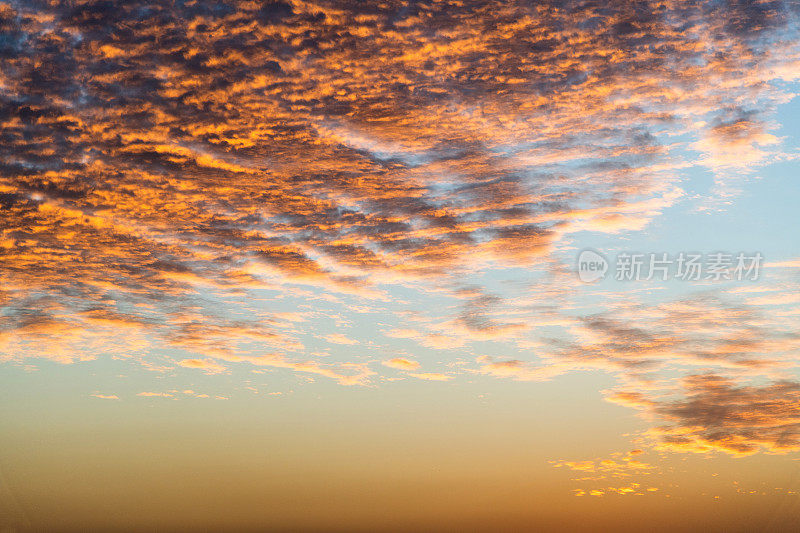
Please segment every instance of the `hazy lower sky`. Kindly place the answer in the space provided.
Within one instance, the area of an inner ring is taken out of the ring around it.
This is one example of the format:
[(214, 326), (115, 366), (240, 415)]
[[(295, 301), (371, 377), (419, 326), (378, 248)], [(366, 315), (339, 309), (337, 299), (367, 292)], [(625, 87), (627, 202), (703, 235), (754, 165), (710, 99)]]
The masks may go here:
[(0, 6), (0, 531), (795, 531), (800, 513), (800, 186), (800, 8), (796, 1), (381, 1), (5, 1)]

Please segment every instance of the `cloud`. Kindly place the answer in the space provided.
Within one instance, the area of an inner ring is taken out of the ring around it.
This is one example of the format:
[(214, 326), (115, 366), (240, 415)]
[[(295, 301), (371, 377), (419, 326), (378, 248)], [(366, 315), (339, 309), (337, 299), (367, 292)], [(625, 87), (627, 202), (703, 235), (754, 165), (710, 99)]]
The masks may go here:
[(620, 386), (605, 392), (607, 401), (638, 410), (653, 425), (646, 434), (659, 449), (702, 453), (720, 451), (735, 455), (749, 455), (762, 450), (774, 453), (796, 451), (800, 445), (800, 422), (797, 418), (799, 387), (791, 370), (797, 366), (797, 354), (800, 349), (795, 315), (789, 314), (783, 318), (763, 310), (761, 306), (793, 304), (794, 299), (753, 297), (749, 291), (736, 291), (747, 302), (735, 304), (708, 295), (651, 306), (637, 305), (621, 306), (613, 313), (585, 317), (576, 331), (579, 341), (559, 350), (553, 361), (579, 368), (592, 367), (614, 372), (620, 380)]
[(415, 370), (421, 366), (417, 361), (397, 357), (383, 362), (382, 364), (388, 367), (401, 370)]
[(800, 259), (795, 259), (791, 260), (774, 262), (769, 262), (764, 265), (765, 267), (774, 268), (800, 268)]
[(189, 368), (201, 369), (210, 374), (218, 373), (226, 371), (227, 368), (209, 359), (185, 359), (178, 362), (179, 366)]
[(423, 380), (432, 381), (447, 381), (451, 380), (455, 376), (439, 373), (423, 372), (415, 373), (409, 372), (408, 375), (415, 378)]
[(729, 116), (715, 120), (713, 125), (709, 128), (705, 137), (693, 144), (693, 148), (706, 153), (703, 160), (704, 164), (713, 168), (738, 168), (742, 169), (759, 162), (769, 155), (762, 147), (779, 144), (779, 140), (776, 136), (766, 133), (766, 125), (751, 112), (736, 109), (728, 112)]
[(459, 323), (471, 334), (483, 338), (491, 338), (503, 336), (526, 327), (523, 323), (500, 322), (492, 317), (493, 312), (501, 301), (498, 297), (484, 293), (482, 291), (464, 302), (462, 311), (458, 318)]
[(96, 393), (92, 393), (91, 396), (96, 398), (110, 400), (119, 400), (119, 397), (116, 395), (108, 395)]
[(668, 423), (653, 429), (653, 433), (659, 437), (664, 448), (681, 451), (707, 451), (718, 450), (735, 455), (750, 455), (762, 449), (775, 453), (782, 453), (800, 450), (800, 383), (793, 381), (777, 381), (761, 386), (738, 385), (735, 380), (714, 374), (701, 374), (687, 377), (684, 381), (685, 399), (659, 402), (652, 410)]
[(349, 338), (343, 334), (339, 333), (333, 333), (335, 334), (330, 334), (322, 338), (324, 338), (328, 342), (336, 344), (351, 345), (358, 344), (358, 341)]
[(541, 381), (548, 380), (557, 375), (567, 370), (567, 368), (561, 368), (560, 365), (535, 366), (519, 360), (513, 360), (493, 361), (489, 356), (483, 356), (477, 359), (482, 364), (477, 372), (496, 377), (507, 378), (511, 378), (522, 381)]
[[(391, 339), (412, 339), (424, 349), (451, 350), (476, 342), (519, 342), (541, 323), (574, 328), (583, 341), (558, 345), (541, 339), (543, 364), (520, 357), (482, 362), (480, 373), (500, 377), (537, 380), (579, 367), (630, 372), (662, 368), (671, 350), (682, 363), (752, 369), (793, 344), (792, 337), (758, 340), (764, 328), (754, 324), (725, 338), (700, 335), (716, 325), (693, 317), (694, 336), (677, 330), (678, 309), (641, 327), (612, 316), (565, 317), (552, 297), (520, 307), (478, 284), (488, 270), (548, 269), (575, 232), (639, 230), (685, 196), (678, 185), (682, 170), (709, 165), (718, 171), (727, 160), (751, 168), (781, 149), (770, 119), (776, 105), (789, 97), (779, 82), (797, 77), (796, 12), (788, 3), (642, 3), (641, 7), (574, 2), (484, 2), (368, 5), (350, 2), (228, 2), (171, 5), (91, 2), (3, 4), (0, 19), (0, 208), (0, 345), (3, 362), (47, 358), (64, 363), (122, 356), (152, 369), (191, 368), (218, 373), (242, 363), (331, 379), (343, 384), (366, 384), (373, 374), (354, 340), (329, 332), (327, 321), (347, 322), (354, 313), (393, 301), (427, 315), (413, 325), (367, 313)], [(455, 298), (453, 305), (429, 306), (405, 296), (408, 289)], [(307, 349), (305, 342), (320, 338), (350, 348), (322, 356)], [(308, 313), (302, 328), (282, 313)], [(415, 377), (450, 379), (450, 373), (416, 373)]]
[[(566, 469), (573, 472), (578, 476), (571, 480), (581, 487), (573, 490), (573, 494), (577, 496), (589, 495), (600, 496), (607, 494), (632, 495), (642, 495), (648, 492), (653, 493), (659, 491), (658, 487), (652, 486), (659, 481), (657, 479), (662, 472), (658, 465), (645, 462), (634, 458), (641, 454), (641, 450), (633, 450), (627, 453), (615, 452), (610, 457), (576, 461), (568, 460), (549, 460), (553, 467)], [(611, 487), (606, 483), (615, 483)], [(620, 485), (623, 479), (625, 484)]]
[[(535, 346), (539, 356), (536, 360), (502, 359), (485, 356), (478, 358), (479, 367), (470, 371), (499, 378), (522, 380), (546, 380), (563, 373), (581, 370), (600, 370), (612, 374), (620, 384), (604, 392), (607, 401), (637, 410), (650, 425), (644, 440), (659, 449), (703, 453), (720, 451), (736, 455), (747, 455), (763, 451), (779, 453), (798, 450), (797, 383), (795, 374), (800, 343), (796, 313), (779, 311), (796, 304), (795, 299), (783, 297), (796, 293), (792, 282), (729, 291), (722, 295), (709, 291), (673, 301), (642, 303), (635, 295), (604, 292), (607, 311), (590, 315), (579, 313), (563, 315), (564, 320), (547, 322), (548, 334)], [(554, 334), (550, 330), (552, 324), (559, 324), (563, 332)], [(778, 297), (761, 297), (765, 291)]]

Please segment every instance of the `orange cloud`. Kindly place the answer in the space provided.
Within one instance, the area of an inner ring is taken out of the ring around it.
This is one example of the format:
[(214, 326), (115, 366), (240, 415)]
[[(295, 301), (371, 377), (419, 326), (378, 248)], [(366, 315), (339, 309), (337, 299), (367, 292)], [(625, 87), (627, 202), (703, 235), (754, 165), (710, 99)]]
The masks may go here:
[(223, 372), (227, 369), (225, 367), (208, 359), (185, 359), (178, 362), (179, 365), (186, 368), (190, 368), (201, 369), (208, 373), (218, 373)]
[(114, 400), (119, 400), (119, 397), (116, 395), (107, 395), (95, 393), (94, 393), (90, 396), (101, 399)]
[(403, 358), (395, 358), (383, 362), (382, 364), (388, 367), (397, 369), (402, 370), (414, 370), (420, 367), (419, 363), (415, 361)]
[(432, 373), (426, 372), (424, 373), (408, 373), (409, 376), (414, 377), (418, 379), (432, 381), (447, 381), (453, 378), (453, 376), (440, 373)]
[[(780, 81), (796, 79), (797, 52), (787, 35), (796, 23), (790, 11), (768, 3), (753, 11), (736, 3), (644, 6), (650, 17), (633, 16), (625, 5), (580, 4), (566, 8), (515, 2), (434, 6), (421, 10), (293, 2), (285, 5), (239, 2), (227, 7), (121, 5), (100, 25), (90, 5), (3, 5), (2, 20), (14, 20), (0, 62), (0, 84), (8, 112), (1, 116), (0, 206), (3, 212), (0, 228), (0, 351), (3, 362), (46, 357), (63, 363), (122, 356), (156, 370), (170, 368), (162, 350), (178, 350), (178, 366), (222, 373), (229, 363), (246, 363), (363, 385), (373, 374), (355, 353), (364, 346), (341, 334), (327, 335), (316, 328), (329, 318), (346, 328), (366, 308), (368, 313), (412, 287), (424, 295), (447, 290), (457, 303), (431, 307), (416, 300), (401, 303), (431, 316), (410, 326), (392, 318), (376, 327), (387, 336), (439, 350), (462, 348), (473, 342), (529, 343), (542, 353), (538, 363), (521, 356), (481, 362), (480, 374), (524, 380), (545, 379), (569, 370), (596, 368), (638, 375), (665, 367), (673, 357), (688, 365), (717, 364), (740, 370), (787, 360), (793, 339), (761, 338), (762, 327), (753, 323), (722, 339), (722, 327), (683, 309), (657, 309), (644, 326), (615, 317), (567, 317), (549, 294), (519, 307), (475, 285), (487, 269), (551, 268), (575, 232), (639, 230), (685, 196), (677, 184), (682, 170), (695, 166), (750, 168), (781, 149), (771, 129), (770, 110), (788, 96)], [(572, 329), (578, 340), (556, 346), (530, 337), (541, 323)], [(324, 355), (306, 350), (306, 336), (353, 348)], [(285, 311), (307, 314), (302, 329)], [(686, 333), (677, 326), (687, 314)]]

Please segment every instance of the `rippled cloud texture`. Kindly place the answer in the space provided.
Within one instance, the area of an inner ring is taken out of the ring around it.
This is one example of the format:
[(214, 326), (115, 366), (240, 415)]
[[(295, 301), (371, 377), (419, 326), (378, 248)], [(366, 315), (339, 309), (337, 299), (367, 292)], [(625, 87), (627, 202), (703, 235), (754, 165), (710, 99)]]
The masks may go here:
[[(765, 161), (790, 157), (774, 132), (775, 108), (793, 97), (790, 83), (800, 78), (797, 5), (792, 2), (470, 2), (77, 2), (0, 2), (0, 306), (0, 358), (24, 365), (43, 357), (65, 363), (108, 357), (128, 357), (156, 371), (226, 373), (241, 363), (354, 385), (377, 386), (383, 379), (410, 378), (445, 382), (460, 377), (544, 380), (578, 369), (611, 371), (620, 382), (607, 399), (633, 407), (654, 422), (647, 438), (668, 449), (746, 454), (800, 449), (800, 384), (791, 374), (799, 346), (797, 300), (770, 299), (772, 285), (757, 293), (702, 294), (654, 305), (607, 297), (608, 308), (584, 312), (568, 303), (583, 290), (562, 261), (574, 233), (639, 231), (685, 196), (681, 176), (692, 167), (712, 171), (716, 184), (703, 209), (721, 209), (736, 198), (736, 181)], [(496, 295), (477, 274), (520, 268), (542, 275), (513, 299)], [(516, 347), (514, 358), (473, 350), (474, 343), (489, 341)], [(347, 325), (370, 324), (371, 339), (358, 338)], [(442, 350), (450, 364), (435, 364), (419, 354)], [(324, 319), (338, 324), (334, 332), (315, 329)], [(785, 276), (782, 295), (798, 288)]]

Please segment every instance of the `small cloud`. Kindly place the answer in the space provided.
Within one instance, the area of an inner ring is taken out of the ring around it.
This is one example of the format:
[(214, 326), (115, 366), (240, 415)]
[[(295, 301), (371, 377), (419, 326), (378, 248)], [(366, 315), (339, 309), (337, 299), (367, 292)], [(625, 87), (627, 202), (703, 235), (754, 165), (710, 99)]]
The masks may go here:
[(136, 395), (142, 397), (173, 397), (173, 395), (169, 393), (157, 392), (141, 392)]
[(767, 263), (763, 266), (771, 268), (800, 268), (800, 259), (793, 259), (791, 260)]
[(358, 344), (358, 342), (352, 339), (351, 339), (340, 333), (333, 333), (322, 338), (327, 341), (335, 344), (350, 345)]
[(501, 378), (509, 378), (521, 381), (543, 381), (551, 378), (564, 372), (565, 368), (559, 365), (551, 365), (538, 367), (534, 367), (527, 363), (519, 360), (513, 360), (493, 361), (491, 357), (487, 356), (481, 356), (476, 360), (482, 364), (478, 372), (483, 374)]
[(414, 370), (420, 367), (420, 364), (416, 361), (398, 357), (384, 362), (382, 364), (388, 367), (397, 369), (402, 370)]
[(413, 329), (403, 328), (396, 328), (391, 330), (384, 332), (384, 335), (391, 338), (404, 339), (408, 339), (415, 338), (420, 336), (419, 332)]
[(119, 400), (119, 397), (116, 395), (108, 395), (100, 394), (94, 393), (96, 394), (91, 394), (91, 396), (96, 398), (110, 400)]
[(408, 375), (419, 379), (433, 381), (447, 381), (453, 378), (453, 376), (448, 375), (440, 373), (409, 373)]
[(202, 369), (207, 373), (211, 374), (224, 372), (227, 368), (209, 359), (185, 359), (178, 362), (179, 366), (190, 368)]

